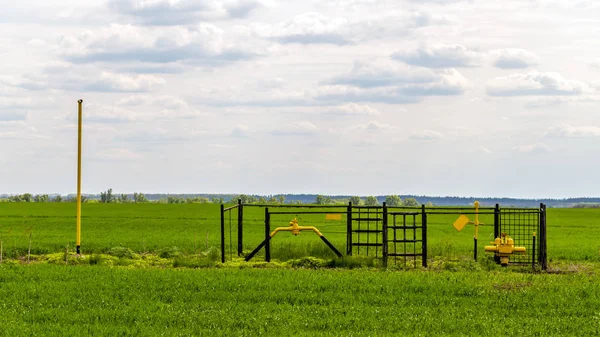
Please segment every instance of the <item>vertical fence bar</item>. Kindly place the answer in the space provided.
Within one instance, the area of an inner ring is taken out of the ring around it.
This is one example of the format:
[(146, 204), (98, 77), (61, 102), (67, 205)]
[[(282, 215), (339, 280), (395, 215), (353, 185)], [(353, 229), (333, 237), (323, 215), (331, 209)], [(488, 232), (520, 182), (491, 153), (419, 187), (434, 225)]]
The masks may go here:
[(539, 234), (538, 253), (538, 261), (542, 266), (543, 256), (543, 252), (544, 232), (543, 225), (544, 221), (543, 210), (543, 203), (540, 203), (539, 212), (539, 220), (538, 218), (539, 224), (539, 228), (538, 226)]
[(386, 202), (383, 202), (382, 213), (383, 218), (382, 221), (382, 259), (384, 267), (387, 267), (388, 261), (388, 210), (386, 204)]
[(243, 251), (243, 207), (242, 200), (238, 198), (238, 217), (237, 221), (238, 233), (238, 241), (237, 243), (238, 257), (242, 255)]
[(495, 204), (494, 215), (494, 239), (500, 237), (500, 209), (499, 204)]
[(220, 206), (221, 217), (220, 222), (221, 238), (220, 242), (221, 246), (221, 259), (222, 263), (225, 263), (225, 231), (224, 206), (222, 203)]
[(536, 248), (536, 234), (534, 231), (533, 236), (533, 241), (532, 258), (532, 269), (535, 270), (535, 266), (536, 262), (535, 257), (536, 259), (536, 252), (535, 254)]
[(422, 205), (421, 209), (422, 213), (422, 265), (423, 267), (427, 267), (427, 216), (425, 208), (425, 205)]
[(348, 256), (352, 256), (352, 202), (348, 202), (347, 213), (347, 237), (346, 252)]
[(270, 216), (268, 208), (265, 208), (265, 243), (266, 241), (265, 248), (265, 260), (266, 262), (270, 262), (271, 258), (270, 253)]

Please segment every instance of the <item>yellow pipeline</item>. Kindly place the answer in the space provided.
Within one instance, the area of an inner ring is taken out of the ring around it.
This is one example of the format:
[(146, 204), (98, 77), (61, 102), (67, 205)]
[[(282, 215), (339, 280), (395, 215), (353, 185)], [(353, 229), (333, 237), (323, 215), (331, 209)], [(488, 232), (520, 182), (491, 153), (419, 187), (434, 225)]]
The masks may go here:
[(288, 231), (292, 232), (293, 235), (297, 235), (302, 231), (309, 230), (314, 232), (320, 237), (324, 236), (323, 235), (316, 227), (310, 226), (299, 226), (298, 223), (297, 219), (294, 218), (290, 223), (290, 227), (279, 227), (274, 230), (270, 235), (271, 238), (275, 236), (278, 232), (283, 231)]
[(81, 225), (81, 168), (82, 146), (82, 104), (83, 100), (79, 98), (78, 103), (78, 148), (77, 171), (77, 223), (76, 244), (77, 254), (80, 254)]

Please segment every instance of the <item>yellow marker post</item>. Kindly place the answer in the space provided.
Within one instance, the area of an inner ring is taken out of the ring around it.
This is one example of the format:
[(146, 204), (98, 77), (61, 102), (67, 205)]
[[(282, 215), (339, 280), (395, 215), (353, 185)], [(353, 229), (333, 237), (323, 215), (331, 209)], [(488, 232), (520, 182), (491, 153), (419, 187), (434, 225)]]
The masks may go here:
[(474, 237), (474, 256), (475, 262), (477, 259), (477, 249), (478, 233), (478, 229), (479, 225), (485, 225), (479, 221), (479, 209), (480, 205), (478, 201), (474, 201), (474, 205), (475, 221), (471, 222), (467, 216), (462, 213), (457, 220), (453, 223), (453, 227), (458, 231), (461, 231), (466, 225), (470, 223), (474, 225), (475, 230)]
[(82, 140), (82, 106), (83, 100), (79, 98), (78, 103), (78, 141), (77, 176), (77, 217), (76, 240), (76, 252), (78, 255), (82, 252), (80, 251), (81, 229), (81, 174)]

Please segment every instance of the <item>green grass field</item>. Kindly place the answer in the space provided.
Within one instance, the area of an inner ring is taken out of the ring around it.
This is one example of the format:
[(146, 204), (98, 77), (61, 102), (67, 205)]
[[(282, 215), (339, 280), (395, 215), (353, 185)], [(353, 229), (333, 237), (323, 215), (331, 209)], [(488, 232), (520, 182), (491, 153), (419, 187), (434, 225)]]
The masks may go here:
[[(124, 335), (151, 336), (229, 335), (382, 336), (486, 335), (493, 334), (532, 336), (538, 335), (587, 336), (600, 334), (600, 225), (600, 209), (548, 209), (548, 251), (550, 267), (548, 272), (533, 273), (527, 268), (500, 268), (481, 252), (479, 262), (471, 262), (473, 227), (457, 232), (450, 226), (456, 217), (438, 215), (429, 217), (429, 268), (406, 270), (373, 268), (348, 269), (345, 261), (330, 260), (334, 256), (314, 234), (303, 233), (297, 237), (282, 232), (273, 239), (272, 259), (289, 262), (262, 263), (260, 255), (252, 265), (237, 261), (221, 265), (216, 257), (201, 253), (219, 245), (219, 206), (208, 204), (173, 205), (151, 204), (83, 204), (82, 245), (86, 259), (77, 259), (71, 254), (68, 266), (63, 262), (66, 245), (75, 250), (75, 204), (46, 204), (2, 203), (0, 207), (0, 239), (3, 243), (4, 261), (0, 266), (0, 336)], [(317, 226), (342, 251), (345, 247), (345, 219), (329, 221), (322, 215), (297, 215), (301, 224)], [(264, 237), (263, 208), (247, 208), (245, 212), (245, 250), (252, 250)], [(480, 233), (480, 247), (491, 240), (492, 226), (483, 226)], [(273, 226), (286, 226), (295, 215), (273, 217)], [(177, 246), (182, 256), (163, 256), (161, 252)], [(328, 261), (343, 268), (314, 268), (317, 262)], [(25, 263), (31, 233), (32, 264)], [(116, 247), (130, 248), (124, 255), (115, 256)], [(318, 256), (324, 260), (298, 259), (306, 255)], [(481, 216), (484, 223), (493, 223), (489, 217)]]
[[(82, 245), (84, 253), (104, 253), (117, 246), (126, 247), (138, 253), (153, 252), (169, 247), (177, 247), (187, 255), (206, 250), (208, 236), (208, 247), (219, 247), (219, 205), (207, 204), (83, 204)], [(75, 248), (75, 203), (57, 203), (2, 203), (0, 207), (0, 238), (3, 242), (5, 256), (12, 257), (23, 256), (27, 253), (30, 233), (32, 240), (31, 254), (64, 252), (66, 246)], [(600, 209), (548, 209), (548, 255), (550, 260), (600, 262)], [(449, 215), (431, 215), (428, 220), (429, 257), (442, 256), (452, 258), (472, 256), (473, 227), (467, 227), (461, 232), (456, 232), (451, 225), (457, 216)], [(286, 259), (310, 255), (332, 257), (333, 253), (312, 233), (303, 233), (296, 237), (288, 233), (280, 233), (272, 242), (272, 257)], [(297, 216), (301, 225), (316, 226), (341, 250), (345, 249), (345, 220), (326, 221), (323, 215), (300, 215)], [(245, 208), (244, 250), (252, 250), (264, 239), (264, 210), (260, 208)], [(483, 255), (482, 246), (493, 240), (492, 235), (492, 225), (480, 227), (480, 255)], [(272, 217), (272, 227), (286, 226), (295, 215), (282, 215)], [(490, 216), (482, 216), (481, 221), (489, 224), (493, 222)], [(227, 250), (230, 246), (229, 235), (230, 224), (227, 220)], [(237, 234), (234, 217), (231, 227), (234, 238)], [(234, 239), (231, 244), (235, 251), (236, 243)]]
[(514, 273), (509, 271), (488, 272), (398, 272), (350, 270), (238, 269), (132, 269), (85, 266), (34, 265), (8, 268), (0, 266), (0, 334), (7, 336), (124, 335), (149, 336), (233, 335), (240, 336), (273, 335), (383, 336), (484, 335), (501, 333), (508, 336), (558, 335), (589, 336), (600, 334), (600, 284), (597, 277), (583, 274), (559, 275)]

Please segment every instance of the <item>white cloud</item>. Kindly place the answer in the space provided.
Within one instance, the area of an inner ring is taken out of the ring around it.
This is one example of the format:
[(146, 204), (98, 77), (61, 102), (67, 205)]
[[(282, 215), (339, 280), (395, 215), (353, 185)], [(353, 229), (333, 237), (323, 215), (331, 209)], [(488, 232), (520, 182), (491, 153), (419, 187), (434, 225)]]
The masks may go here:
[(211, 24), (201, 23), (191, 27), (166, 27), (158, 28), (113, 24), (106, 28), (94, 31), (86, 31), (76, 36), (62, 36), (59, 40), (59, 49), (66, 60), (76, 63), (108, 62), (110, 63), (127, 62), (166, 63), (181, 61), (187, 61), (202, 65), (218, 65), (251, 58), (257, 55), (244, 49), (250, 45), (242, 41), (234, 41), (225, 36), (225, 31)]
[(493, 65), (497, 68), (506, 69), (511, 69), (526, 68), (537, 65), (540, 61), (537, 56), (523, 49), (502, 49), (500, 50), (496, 50), (491, 52), (492, 61)]
[(366, 130), (367, 132), (376, 133), (386, 131), (397, 130), (398, 128), (394, 126), (387, 123), (381, 123), (378, 121), (370, 121), (368, 123), (356, 126), (355, 129)]
[[(84, 102), (85, 115), (84, 118), (86, 121), (97, 122), (104, 122), (108, 123), (113, 122), (129, 122), (139, 120), (145, 116), (132, 110), (122, 108), (117, 106), (93, 103), (88, 103)], [(69, 116), (69, 118), (74, 118), (73, 116)]]
[(132, 75), (117, 74), (109, 72), (102, 72), (99, 79), (97, 81), (84, 85), (83, 89), (87, 91), (100, 91), (109, 92), (113, 91), (120, 92), (141, 92), (150, 91), (159, 86), (163, 85), (165, 82), (162, 78), (152, 75)]
[(33, 72), (16, 76), (0, 78), (0, 82), (11, 86), (35, 91), (48, 90), (86, 91), (105, 92), (142, 92), (151, 91), (165, 84), (164, 78), (155, 75), (137, 74), (132, 75), (115, 73), (108, 71), (101, 71), (95, 68), (83, 66), (74, 66), (67, 63), (48, 63), (34, 68)]
[(558, 126), (550, 128), (546, 134), (546, 137), (567, 138), (576, 138), (599, 137), (600, 135), (600, 127), (590, 126), (581, 126), (577, 127), (566, 124), (564, 125)]
[(125, 148), (112, 148), (103, 150), (94, 155), (93, 159), (98, 160), (116, 161), (120, 161), (127, 160), (125, 161), (142, 159), (144, 157), (141, 155), (136, 153), (129, 150)]
[(176, 25), (189, 24), (209, 20), (219, 20), (233, 18), (241, 18), (245, 17), (258, 8), (262, 7), (262, 2), (253, 0), (232, 0), (228, 1), (212, 0), (195, 1), (191, 0), (109, 0), (108, 5), (109, 9), (116, 13), (123, 15), (130, 18), (135, 22), (145, 25)]
[(272, 39), (282, 43), (293, 43), (308, 44), (313, 43), (318, 44), (322, 43), (340, 45), (354, 43), (355, 37), (359, 32), (356, 24), (351, 24), (346, 18), (331, 18), (319, 13), (305, 13), (294, 17), (277, 25), (261, 25), (255, 26), (255, 29), (260, 36)]
[(483, 146), (479, 148), (478, 151), (479, 152), (487, 154), (490, 154), (495, 153), (493, 151), (486, 147), (483, 147)]
[(551, 151), (550, 147), (543, 143), (538, 143), (533, 144), (523, 145), (522, 145), (514, 147), (513, 150), (523, 153), (544, 153), (549, 152)]
[(168, 95), (136, 95), (125, 97), (116, 102), (117, 105), (126, 106), (133, 106), (148, 105), (157, 106), (163, 109), (169, 110), (184, 109), (189, 108), (188, 103), (184, 100), (180, 98)]
[(325, 103), (339, 104), (345, 102), (371, 102), (376, 103), (403, 104), (420, 102), (421, 98), (414, 95), (409, 95), (396, 87), (362, 88), (340, 85), (336, 85), (334, 86), (324, 86), (319, 88), (316, 96), (316, 100)]
[(342, 85), (348, 85), (365, 88), (385, 86), (392, 86), (413, 83), (428, 83), (433, 82), (439, 79), (439, 75), (432, 71), (427, 69), (416, 69), (404, 66), (400, 66), (393, 64), (385, 64), (361, 62), (354, 62), (352, 70), (348, 73), (338, 75), (324, 82), (325, 84)]
[(421, 47), (414, 49), (394, 52), (391, 56), (392, 59), (404, 62), (408, 64), (430, 68), (443, 68), (472, 67), (479, 66), (482, 60), (483, 54), (458, 44), (448, 45), (442, 44), (425, 47)]
[(588, 85), (580, 81), (564, 79), (560, 74), (552, 72), (540, 73), (542, 72), (530, 72), (526, 74), (517, 73), (502, 77), (498, 77), (488, 82), (486, 88), (487, 94), (491, 96), (550, 96), (579, 95), (583, 93), (588, 89)]
[(281, 126), (271, 131), (271, 134), (279, 136), (305, 136), (315, 134), (318, 130), (317, 126), (310, 122), (304, 121), (293, 123)]
[(342, 116), (358, 116), (363, 115), (368, 116), (379, 115), (380, 113), (379, 111), (373, 108), (368, 105), (364, 105), (355, 103), (348, 103), (334, 107), (325, 110), (325, 114), (331, 115)]
[(316, 100), (332, 101), (380, 102), (394, 104), (402, 104), (419, 102), (424, 96), (436, 96), (459, 95), (465, 92), (470, 86), (469, 82), (461, 73), (454, 69), (447, 69), (434, 72), (427, 70), (416, 70), (409, 68), (390, 68), (388, 72), (386, 66), (376, 65), (366, 65), (362, 63), (355, 63), (352, 72), (336, 76), (324, 82), (336, 85), (327, 85), (320, 87)]
[[(0, 109), (0, 122), (21, 121), (26, 120), (27, 118), (27, 113), (23, 111), (14, 110), (10, 110)], [(2, 105), (2, 99), (0, 96), (0, 108)]]
[[(37, 106), (37, 105), (34, 99), (30, 97), (5, 96), (4, 96), (0, 96), (0, 108), (3, 110), (0, 110), (0, 119), (2, 119), (2, 113), (9, 109), (13, 109), (11, 110), (17, 109), (21, 110), (24, 109), (33, 108)], [(24, 113), (22, 110), (20, 113)]]
[(34, 47), (39, 48), (45, 47), (47, 44), (45, 40), (34, 38), (27, 42), (27, 45), (30, 46)]
[(251, 30), (259, 36), (282, 43), (347, 45), (352, 45), (367, 41), (394, 36), (408, 36), (414, 33), (417, 29), (435, 24), (445, 24), (449, 21), (442, 17), (435, 16), (423, 11), (409, 12), (403, 10), (398, 12), (380, 13), (376, 16), (361, 15), (359, 20), (345, 17), (332, 17), (316, 12), (309, 12), (297, 15), (285, 21), (275, 24), (253, 24)]
[(441, 133), (436, 131), (430, 130), (422, 130), (424, 131), (417, 132), (413, 132), (409, 138), (409, 139), (414, 140), (429, 141), (433, 140), (437, 140), (442, 138), (445, 136)]
[(248, 133), (249, 127), (245, 125), (238, 125), (232, 130), (231, 135), (232, 137), (243, 138), (248, 137)]

